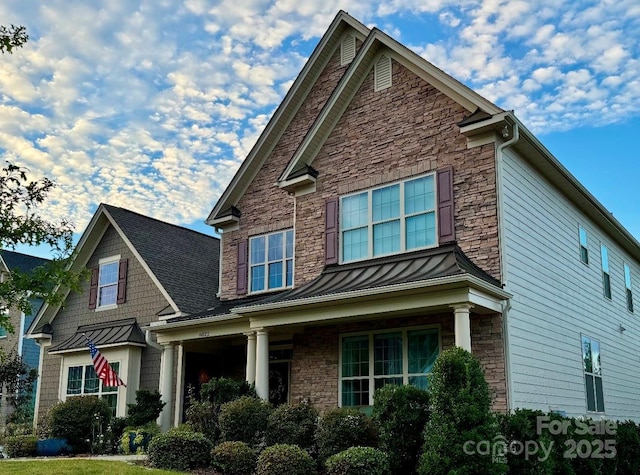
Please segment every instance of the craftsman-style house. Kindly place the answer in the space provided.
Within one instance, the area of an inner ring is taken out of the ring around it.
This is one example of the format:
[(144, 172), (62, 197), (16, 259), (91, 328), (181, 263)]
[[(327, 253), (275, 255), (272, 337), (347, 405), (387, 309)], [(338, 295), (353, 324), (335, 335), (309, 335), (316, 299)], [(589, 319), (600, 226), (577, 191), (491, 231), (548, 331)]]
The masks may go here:
[[(125, 416), (127, 403), (134, 403), (137, 389), (157, 390), (161, 384), (161, 356), (163, 348), (141, 329), (168, 315), (175, 317), (216, 306), (219, 239), (150, 218), (119, 207), (101, 204), (78, 243), (72, 269), (87, 268), (92, 273), (81, 292), (69, 292), (61, 306), (44, 305), (29, 330), (29, 337), (40, 344), (41, 369), (36, 402), (36, 417), (56, 402), (78, 395), (92, 394), (108, 400), (115, 416)], [(107, 387), (97, 377), (87, 345), (88, 339), (94, 343), (127, 386)], [(169, 421), (171, 407), (167, 405), (162, 419)], [(171, 371), (175, 368), (169, 363), (166, 370)], [(171, 394), (173, 390), (165, 390), (163, 394)]]
[[(318, 407), (371, 405), (374, 389), (388, 383), (424, 386), (435, 357), (444, 349), (456, 344), (473, 352), (483, 364), (497, 410), (522, 407), (619, 418), (639, 417), (640, 360), (627, 356), (636, 353), (640, 337), (633, 301), (640, 278), (640, 245), (510, 111), (502, 110), (378, 29), (369, 29), (344, 12), (338, 14), (206, 221), (221, 233), (219, 306), (212, 310), (154, 321), (149, 326), (161, 344), (177, 347), (179, 355), (207, 352), (200, 369), (207, 375), (246, 377), (262, 397), (275, 403), (308, 399)], [(171, 352), (165, 355), (182, 376), (195, 370)], [(183, 402), (184, 380), (177, 380), (172, 398), (177, 416)]]

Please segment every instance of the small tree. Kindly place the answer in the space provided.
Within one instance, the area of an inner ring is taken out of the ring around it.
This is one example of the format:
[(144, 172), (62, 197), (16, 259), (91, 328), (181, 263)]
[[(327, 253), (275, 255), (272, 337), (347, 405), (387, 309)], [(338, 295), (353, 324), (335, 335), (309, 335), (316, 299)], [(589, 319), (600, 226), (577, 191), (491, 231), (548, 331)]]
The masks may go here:
[(418, 473), (422, 475), (434, 475), (455, 473), (478, 474), (502, 474), (506, 472), (506, 465), (503, 459), (504, 453), (485, 452), (486, 447), (495, 448), (497, 442), (505, 440), (500, 436), (497, 424), (490, 407), (491, 403), (488, 387), (479, 360), (466, 350), (455, 346), (441, 353), (434, 365), (430, 383), (431, 416), (425, 427), (423, 451), (420, 461)]
[(128, 404), (128, 416), (127, 425), (135, 427), (143, 426), (157, 419), (166, 403), (161, 401), (161, 396), (157, 390), (152, 392), (145, 389), (141, 389), (136, 392), (136, 403), (132, 404)]
[(37, 378), (37, 371), (29, 367), (19, 355), (13, 352), (8, 355), (0, 354), (0, 390), (2, 396), (0, 400), (0, 434), (4, 434), (9, 411), (12, 409), (16, 410), (18, 414), (24, 411), (29, 405), (31, 398), (31, 389), (33, 384)]

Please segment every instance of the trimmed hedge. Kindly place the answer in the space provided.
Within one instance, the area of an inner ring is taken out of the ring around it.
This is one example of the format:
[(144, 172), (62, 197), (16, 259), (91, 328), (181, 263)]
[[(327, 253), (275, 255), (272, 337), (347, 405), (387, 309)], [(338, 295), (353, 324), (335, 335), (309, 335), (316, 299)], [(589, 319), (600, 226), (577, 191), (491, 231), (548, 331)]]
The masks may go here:
[(234, 441), (227, 441), (220, 444), (213, 448), (212, 453), (212, 466), (226, 475), (252, 475), (256, 467), (257, 457), (256, 452), (244, 442)]
[(74, 396), (52, 407), (49, 413), (51, 429), (51, 435), (55, 438), (65, 438), (75, 453), (88, 453), (91, 449), (94, 437), (99, 433), (101, 426), (107, 427), (112, 417), (112, 411), (107, 402), (94, 396)]
[(266, 435), (265, 440), (267, 445), (272, 445), (280, 443), (296, 445), (306, 450), (311, 454), (315, 453), (315, 434), (318, 417), (318, 411), (308, 403), (304, 402), (296, 405), (283, 404), (275, 409), (268, 418)]
[(429, 398), (428, 392), (413, 386), (400, 386), (386, 385), (374, 392), (374, 404), (372, 414), (372, 419), (379, 432), (380, 448), (388, 454), (390, 466), (393, 473), (410, 474), (415, 473), (422, 444), (424, 428), (430, 417)]
[(7, 437), (5, 444), (7, 454), (10, 458), (25, 457), (33, 457), (37, 455), (37, 437), (33, 435), (15, 435)]
[(269, 403), (260, 399), (248, 396), (243, 396), (236, 400), (228, 402), (222, 405), (218, 417), (218, 423), (220, 430), (220, 436), (223, 441), (241, 441), (253, 446), (255, 446), (261, 443), (267, 426), (267, 421), (272, 409)]
[(209, 465), (211, 456), (212, 444), (204, 435), (200, 433), (182, 430), (175, 431), (171, 430), (166, 433), (156, 436), (151, 441), (148, 448), (148, 457), (150, 462), (153, 467), (170, 470), (185, 471), (201, 467), (205, 467)]
[(358, 446), (366, 446), (375, 447), (377, 444), (377, 431), (370, 418), (356, 409), (350, 408), (335, 408), (327, 411), (322, 414), (319, 419), (316, 434), (316, 439), (318, 451), (318, 457), (320, 462), (324, 462), (327, 458), (351, 447)]
[(305, 451), (297, 446), (285, 444), (276, 444), (265, 449), (258, 458), (256, 471), (256, 475), (314, 475), (316, 471), (315, 463), (311, 456)]
[(388, 457), (386, 453), (380, 450), (370, 447), (353, 447), (329, 457), (326, 462), (326, 475), (380, 475), (403, 474), (408, 472), (391, 471)]

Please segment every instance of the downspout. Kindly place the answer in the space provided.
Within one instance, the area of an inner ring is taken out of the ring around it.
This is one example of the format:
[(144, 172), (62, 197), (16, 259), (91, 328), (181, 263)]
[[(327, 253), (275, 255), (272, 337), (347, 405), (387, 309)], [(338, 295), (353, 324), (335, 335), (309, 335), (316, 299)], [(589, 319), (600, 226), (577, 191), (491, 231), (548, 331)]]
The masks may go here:
[[(500, 256), (500, 271), (503, 289), (508, 286), (506, 271), (507, 270), (506, 259), (507, 252), (504, 233), (504, 225), (505, 221), (504, 216), (503, 191), (503, 150), (518, 142), (519, 138), (519, 127), (516, 120), (511, 124), (512, 128), (512, 137), (508, 140), (500, 144), (496, 149), (496, 189), (498, 221), (498, 232)], [(507, 412), (511, 412), (514, 399), (513, 387), (511, 381), (511, 368), (509, 338), (509, 320), (508, 315), (511, 308), (511, 301), (508, 299), (502, 302), (502, 324), (504, 347), (505, 373), (505, 380), (507, 396)], [(508, 133), (509, 122), (505, 122), (505, 127)]]
[(163, 346), (155, 342), (151, 339), (151, 332), (148, 328), (145, 332), (145, 341), (149, 346), (158, 350), (162, 351), (164, 350)]

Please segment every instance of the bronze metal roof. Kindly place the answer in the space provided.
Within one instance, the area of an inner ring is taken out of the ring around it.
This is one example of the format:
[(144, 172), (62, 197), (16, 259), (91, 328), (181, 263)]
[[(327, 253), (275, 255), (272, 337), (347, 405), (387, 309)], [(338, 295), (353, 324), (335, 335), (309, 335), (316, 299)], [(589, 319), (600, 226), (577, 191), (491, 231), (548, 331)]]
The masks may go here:
[(131, 319), (119, 320), (90, 325), (79, 326), (75, 334), (63, 342), (49, 349), (49, 353), (83, 349), (87, 347), (87, 339), (90, 339), (97, 347), (106, 346), (123, 345), (146, 346), (145, 338), (135, 319)]

